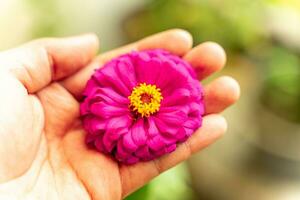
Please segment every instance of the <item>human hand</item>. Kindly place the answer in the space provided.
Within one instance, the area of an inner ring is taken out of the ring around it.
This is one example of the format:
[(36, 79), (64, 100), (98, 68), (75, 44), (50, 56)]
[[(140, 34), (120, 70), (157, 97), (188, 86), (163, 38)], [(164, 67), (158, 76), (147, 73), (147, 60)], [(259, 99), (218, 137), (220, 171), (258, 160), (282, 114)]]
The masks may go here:
[(87, 81), (95, 69), (114, 57), (132, 50), (140, 50), (158, 48), (165, 49), (184, 58), (194, 66), (199, 73), (199, 79), (202, 80), (223, 67), (226, 59), (225, 54), (221, 47), (214, 43), (204, 43), (192, 49), (192, 38), (188, 33), (182, 30), (172, 30), (154, 35), (132, 44), (100, 55), (90, 63), (98, 48), (98, 39), (92, 35), (63, 39), (46, 39), (34, 41), (23, 46), (0, 54), (0, 189), (0, 199), (102, 199), (122, 199), (164, 171), (176, 165), (215, 141), (226, 131), (226, 121), (218, 114), (237, 100), (239, 96), (239, 86), (232, 78), (226, 77), (218, 78), (206, 86), (204, 95), (206, 112), (202, 127), (198, 130), (184, 143), (179, 146), (176, 151), (170, 154), (149, 162), (141, 162), (137, 164), (128, 166), (117, 163), (108, 156), (87, 148), (84, 142), (85, 133), (82, 127), (79, 117), (79, 99)]

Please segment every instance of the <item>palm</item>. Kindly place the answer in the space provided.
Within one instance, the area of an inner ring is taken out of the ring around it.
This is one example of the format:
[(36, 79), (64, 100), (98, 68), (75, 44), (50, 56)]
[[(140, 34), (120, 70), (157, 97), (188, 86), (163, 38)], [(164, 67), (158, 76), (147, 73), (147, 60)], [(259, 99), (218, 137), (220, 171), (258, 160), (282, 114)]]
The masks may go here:
[[(23, 66), (18, 63), (9, 64), (19, 53), (5, 53), (2, 60), (0, 55), (0, 64), (5, 65), (9, 70), (0, 72), (0, 96), (1, 100), (0, 109), (0, 162), (4, 164), (0, 165), (0, 199), (84, 199), (121, 199), (160, 173), (188, 157), (191, 153), (195, 152), (214, 141), (224, 130), (224, 121), (219, 116), (211, 115), (205, 117), (203, 127), (185, 145), (181, 145), (175, 153), (151, 162), (141, 163), (131, 166), (120, 165), (107, 156), (87, 148), (84, 143), (84, 134), (79, 117), (79, 104), (76, 98), (81, 92), (93, 68), (97, 67), (102, 63), (121, 53), (133, 49), (156, 48), (164, 48), (180, 55), (186, 54), (185, 59), (196, 65), (195, 57), (200, 55), (201, 48), (195, 49), (188, 53), (190, 45), (187, 37), (182, 37), (182, 31), (175, 30), (160, 34), (118, 50), (102, 55), (91, 64), (79, 71), (92, 57), (96, 49), (95, 41), (90, 41), (85, 44), (76, 44), (82, 51), (70, 53), (66, 51), (73, 46), (66, 43), (62, 47), (48, 46), (48, 50), (53, 58), (49, 60), (41, 55), (34, 61), (28, 61), (39, 68), (41, 63), (50, 67), (56, 66), (56, 71), (36, 69), (22, 70), (22, 66), (28, 67), (27, 60)], [(238, 95), (238, 88), (230, 78), (224, 78), (213, 83), (206, 88), (206, 110), (207, 114), (219, 112), (237, 99)], [(216, 69), (204, 71), (202, 78), (222, 67), (223, 61), (212, 63), (209, 58), (205, 62)], [(216, 93), (214, 89), (221, 85), (226, 88), (226, 96), (222, 92)], [(211, 52), (218, 60), (218, 52)], [(167, 43), (177, 42), (176, 47)], [(53, 51), (62, 53), (53, 56)], [(159, 42), (169, 37), (169, 41)]]

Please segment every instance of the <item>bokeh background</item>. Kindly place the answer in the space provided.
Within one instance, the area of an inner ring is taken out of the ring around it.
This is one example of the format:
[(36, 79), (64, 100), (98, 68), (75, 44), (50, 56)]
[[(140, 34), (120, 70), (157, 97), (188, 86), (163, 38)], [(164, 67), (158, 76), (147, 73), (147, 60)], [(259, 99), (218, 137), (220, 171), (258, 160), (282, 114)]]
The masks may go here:
[(228, 61), (226, 69), (214, 76), (225, 74), (232, 76), (240, 82), (242, 91), (241, 101), (224, 113), (229, 123), (229, 130), (225, 137), (212, 146), (194, 156), (186, 162), (165, 173), (126, 199), (133, 200), (197, 200), (300, 200), (300, 0), (294, 0), (125, 0), (0, 0), (0, 51), (39, 37), (66, 36), (88, 32), (94, 32), (100, 37), (102, 52), (141, 38), (145, 36), (171, 28), (182, 28), (191, 32), (194, 38), (194, 46), (206, 40), (219, 42), (225, 49), (228, 55)]

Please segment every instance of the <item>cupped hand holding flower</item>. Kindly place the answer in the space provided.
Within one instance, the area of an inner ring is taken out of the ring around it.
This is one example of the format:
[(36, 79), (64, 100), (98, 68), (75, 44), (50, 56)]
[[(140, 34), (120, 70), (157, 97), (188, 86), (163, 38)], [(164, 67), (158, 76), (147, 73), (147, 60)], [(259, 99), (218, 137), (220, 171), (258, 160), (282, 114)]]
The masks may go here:
[[(164, 49), (182, 58), (196, 69), (198, 80), (202, 80), (223, 67), (225, 63), (225, 54), (221, 47), (214, 43), (208, 42), (191, 49), (192, 45), (192, 39), (188, 32), (181, 30), (172, 30), (154, 35), (137, 42), (103, 54), (93, 59), (98, 47), (98, 40), (94, 35), (88, 35), (64, 39), (45, 39), (34, 41), (18, 48), (0, 53), (0, 189), (0, 199), (119, 199), (123, 198), (145, 184), (160, 173), (174, 166), (218, 139), (226, 130), (226, 121), (218, 114), (237, 100), (239, 96), (239, 86), (231, 77), (221, 77), (206, 85), (203, 91), (205, 112), (202, 122), (202, 127), (194, 132), (190, 138), (178, 146), (174, 152), (147, 162), (140, 162), (133, 165), (126, 165), (115, 162), (111, 157), (88, 148), (84, 142), (86, 134), (84, 130), (80, 119), (79, 102), (87, 81), (97, 68), (120, 55), (134, 51), (142, 51), (150, 49)], [(135, 87), (136, 91), (129, 94), (132, 105), (139, 109), (135, 96), (142, 91), (149, 91), (158, 95), (156, 99), (160, 102), (159, 90), (151, 84), (142, 84)], [(150, 115), (158, 110), (154, 108), (149, 111), (139, 111), (145, 115)], [(135, 162), (135, 158), (130, 155), (125, 158)], [(143, 101), (149, 101), (146, 95)]]

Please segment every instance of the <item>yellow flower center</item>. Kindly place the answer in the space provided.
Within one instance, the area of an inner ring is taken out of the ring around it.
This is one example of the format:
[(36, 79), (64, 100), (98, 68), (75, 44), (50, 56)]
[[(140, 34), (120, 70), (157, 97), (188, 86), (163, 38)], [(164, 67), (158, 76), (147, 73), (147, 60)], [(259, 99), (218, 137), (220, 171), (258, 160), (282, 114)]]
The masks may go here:
[(156, 85), (146, 84), (147, 83), (142, 83), (135, 87), (134, 88), (130, 96), (128, 97), (130, 101), (130, 107), (133, 111), (138, 113), (139, 114), (143, 117), (148, 117), (152, 114), (156, 113), (159, 109), (160, 107), (160, 103), (163, 98), (161, 94), (160, 88), (157, 88)]

